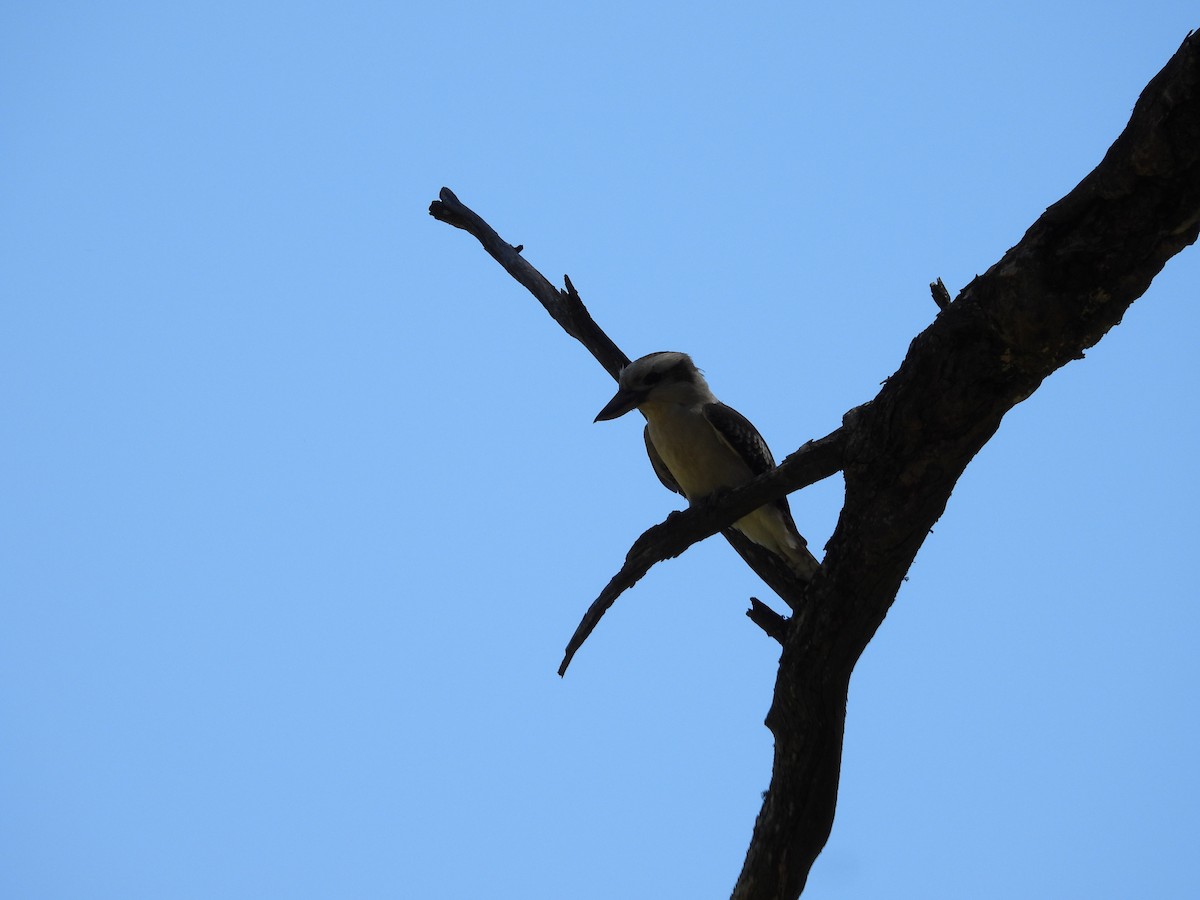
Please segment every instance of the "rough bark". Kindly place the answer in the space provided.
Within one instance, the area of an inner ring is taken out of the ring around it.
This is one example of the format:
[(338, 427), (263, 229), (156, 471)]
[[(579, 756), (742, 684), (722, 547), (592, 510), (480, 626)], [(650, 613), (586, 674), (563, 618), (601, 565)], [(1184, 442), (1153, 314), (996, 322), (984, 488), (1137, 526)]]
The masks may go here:
[[(872, 401), (847, 413), (842, 429), (829, 437), (846, 480), (846, 501), (817, 576), (809, 586), (775, 585), (796, 612), (786, 623), (755, 600), (750, 617), (783, 645), (775, 692), (766, 722), (775, 739), (774, 771), (733, 896), (737, 900), (789, 900), (800, 896), (812, 864), (829, 837), (835, 811), (848, 685), (855, 664), (891, 606), (901, 582), (967, 464), (997, 429), (1007, 411), (1035, 391), (1046, 377), (1099, 341), (1122, 317), (1172, 255), (1195, 242), (1200, 225), (1200, 37), (1191, 33), (1172, 59), (1144, 90), (1128, 125), (1094, 171), (1036, 221), (1020, 242), (948, 304), (942, 296), (936, 321), (913, 340), (905, 360)], [(818, 467), (808, 444), (775, 471), (704, 506), (679, 513), (642, 536), (629, 558), (637, 557), (632, 583), (656, 560), (676, 555), (767, 499), (811, 482)], [(447, 190), (430, 213), (476, 235), (504, 265), (504, 254), (452, 208), (458, 201)], [(609, 371), (620, 353), (592, 351)]]
[(1200, 36), (1193, 33), (1142, 93), (1128, 125), (1097, 168), (1063, 199), (1049, 208), (1002, 259), (974, 281), (912, 343), (903, 363), (872, 402), (851, 416), (845, 461), (846, 501), (798, 626), (790, 629), (781, 657), (774, 699), (766, 721), (776, 740), (773, 776), (733, 898), (740, 900), (798, 897), (832, 827), (848, 684), (853, 667), (885, 616), (921, 544), (944, 509), (959, 476), (1011, 408), (1031, 394), (1047, 376), (1098, 342), (1146, 289), (1168, 259), (1196, 240), (1200, 222)]

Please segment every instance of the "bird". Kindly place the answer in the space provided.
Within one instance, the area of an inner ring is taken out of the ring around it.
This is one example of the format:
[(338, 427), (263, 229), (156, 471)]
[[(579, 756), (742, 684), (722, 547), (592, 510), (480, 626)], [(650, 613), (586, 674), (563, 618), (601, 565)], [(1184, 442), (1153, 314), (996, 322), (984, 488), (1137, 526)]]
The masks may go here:
[[(620, 369), (617, 394), (596, 414), (595, 422), (617, 419), (636, 408), (645, 416), (644, 442), (653, 469), (664, 486), (695, 504), (716, 493), (739, 486), (776, 467), (770, 449), (754, 425), (736, 410), (718, 401), (689, 354), (673, 351), (660, 351), (641, 357)], [(736, 521), (732, 526), (750, 540), (783, 559), (790, 569), (807, 583), (820, 566), (796, 528), (786, 496), (779, 498)]]

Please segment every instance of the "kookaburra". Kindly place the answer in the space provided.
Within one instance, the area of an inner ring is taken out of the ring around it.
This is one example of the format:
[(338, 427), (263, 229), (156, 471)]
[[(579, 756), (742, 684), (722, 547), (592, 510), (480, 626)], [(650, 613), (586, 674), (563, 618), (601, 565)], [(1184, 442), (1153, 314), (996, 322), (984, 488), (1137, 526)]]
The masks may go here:
[[(688, 354), (668, 351), (649, 354), (625, 366), (620, 372), (618, 392), (597, 415), (595, 421), (615, 419), (636, 408), (648, 419), (644, 434), (646, 448), (656, 475), (667, 488), (686, 497), (693, 504), (716, 492), (741, 485), (775, 466), (771, 451), (755, 427), (740, 413), (718, 401)], [(796, 528), (785, 496), (737, 520), (732, 526), (754, 542), (782, 558), (797, 575), (808, 581), (819, 567)]]

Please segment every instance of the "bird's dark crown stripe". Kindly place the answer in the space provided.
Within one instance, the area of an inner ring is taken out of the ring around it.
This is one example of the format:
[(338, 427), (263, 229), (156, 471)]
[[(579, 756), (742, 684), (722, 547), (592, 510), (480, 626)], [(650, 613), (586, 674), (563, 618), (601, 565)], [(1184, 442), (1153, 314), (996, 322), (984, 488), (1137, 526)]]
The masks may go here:
[(689, 380), (691, 376), (689, 362), (685, 357), (663, 373), (663, 381), (682, 381)]

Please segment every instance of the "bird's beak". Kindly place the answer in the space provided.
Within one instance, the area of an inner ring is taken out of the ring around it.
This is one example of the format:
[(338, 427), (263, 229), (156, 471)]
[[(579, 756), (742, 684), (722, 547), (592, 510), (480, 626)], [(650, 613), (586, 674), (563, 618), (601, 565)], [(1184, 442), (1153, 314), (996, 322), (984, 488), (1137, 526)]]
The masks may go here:
[(635, 408), (644, 398), (644, 392), (621, 388), (596, 416), (594, 421), (610, 420), (620, 417)]

